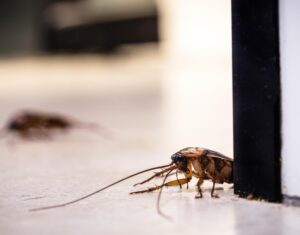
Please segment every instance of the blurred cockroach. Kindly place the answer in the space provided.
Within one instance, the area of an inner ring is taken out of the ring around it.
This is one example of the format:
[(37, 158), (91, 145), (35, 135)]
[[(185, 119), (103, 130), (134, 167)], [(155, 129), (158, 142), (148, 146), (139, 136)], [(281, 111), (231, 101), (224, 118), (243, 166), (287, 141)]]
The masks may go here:
[[(189, 147), (181, 150), (172, 155), (171, 158), (172, 162), (170, 164), (152, 168), (141, 171), (126, 177), (111, 184), (85, 196), (69, 202), (61, 204), (33, 209), (30, 211), (35, 211), (63, 207), (77, 202), (87, 198), (108, 188), (114, 185), (137, 175), (157, 169), (161, 169), (161, 171), (156, 173), (148, 179), (134, 185), (143, 184), (155, 178), (166, 174), (161, 185), (149, 188), (145, 190), (131, 192), (130, 194), (146, 193), (160, 189), (157, 201), (157, 212), (162, 215), (159, 206), (160, 199), (163, 187), (166, 186), (181, 186), (190, 182), (193, 176), (198, 178), (197, 186), (198, 190), (198, 194), (194, 198), (202, 198), (201, 186), (204, 180), (211, 180), (213, 184), (210, 195), (216, 198), (219, 196), (214, 193), (215, 187), (215, 183), (223, 184), (224, 182), (229, 183), (233, 183), (233, 160), (230, 158), (220, 153), (208, 149), (196, 147)], [(176, 170), (176, 177), (178, 172), (178, 171), (184, 173), (184, 178), (174, 180), (166, 182), (167, 179), (174, 170)]]
[[(40, 112), (36, 111), (27, 110), (18, 113), (11, 118), (3, 129), (1, 134), (10, 133), (18, 136), (24, 139), (28, 139), (49, 138), (56, 131), (67, 131), (74, 128), (87, 128), (97, 130), (101, 127), (99, 125), (91, 123), (84, 123), (68, 117), (58, 114)], [(107, 131), (102, 128), (103, 134), (107, 134)]]

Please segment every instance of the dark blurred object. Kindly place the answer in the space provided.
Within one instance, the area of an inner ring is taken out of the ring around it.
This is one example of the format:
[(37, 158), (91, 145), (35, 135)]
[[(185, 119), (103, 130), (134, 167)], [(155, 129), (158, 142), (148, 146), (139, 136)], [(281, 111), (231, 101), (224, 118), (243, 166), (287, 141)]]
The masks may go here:
[(20, 1), (12, 0), (5, 0), (0, 2), (0, 31), (1, 37), (0, 54), (8, 54), (33, 53), (43, 51), (52, 52), (111, 51), (121, 44), (149, 42), (158, 42), (158, 19), (156, 5), (154, 0), (24, 0)]
[(59, 30), (60, 29), (49, 29), (47, 33), (46, 42), (46, 49), (51, 52), (63, 52), (61, 51), (78, 52), (83, 51), (108, 52), (113, 50), (118, 46), (122, 44), (150, 42), (158, 42), (158, 37), (157, 16), (152, 17), (137, 18), (131, 19), (127, 19), (100, 23), (102, 22), (67, 28)]
[(40, 51), (43, 47), (42, 42), (43, 26), (41, 20), (41, 14), (43, 7), (46, 2), (45, 0), (24, 0), (20, 1), (16, 0), (0, 0), (0, 33), (1, 37), (0, 44), (0, 54), (16, 54)]
[(82, 122), (70, 117), (64, 115), (53, 113), (47, 113), (38, 111), (26, 110), (18, 113), (12, 116), (8, 121), (5, 127), (1, 130), (0, 135), (2, 138), (8, 134), (12, 134), (25, 140), (30, 140), (47, 139), (51, 138), (54, 134), (58, 132), (66, 132), (73, 129), (78, 128), (83, 128), (91, 130), (96, 131), (104, 137), (109, 137), (110, 133), (102, 127), (97, 124), (93, 123), (88, 123)]
[(127, 43), (158, 42), (158, 25), (156, 4), (154, 0), (83, 0), (81, 1), (60, 1), (49, 5), (47, 9), (46, 14), (48, 25), (48, 30), (46, 36), (46, 49), (52, 52), (63, 51), (69, 51), (73, 52), (84, 51), (110, 51), (114, 49), (119, 45)]

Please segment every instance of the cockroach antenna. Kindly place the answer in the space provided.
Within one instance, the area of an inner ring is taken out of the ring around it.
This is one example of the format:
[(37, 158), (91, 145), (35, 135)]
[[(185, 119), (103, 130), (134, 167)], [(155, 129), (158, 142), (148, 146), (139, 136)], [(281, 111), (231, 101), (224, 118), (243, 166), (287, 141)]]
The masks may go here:
[[(64, 207), (78, 202), (94, 195), (102, 191), (119, 183), (133, 177), (146, 172), (150, 171), (167, 167), (170, 167), (173, 163), (173, 162), (167, 165), (160, 166), (147, 169), (133, 174), (119, 180), (100, 189), (96, 191), (79, 198), (65, 203), (49, 206), (41, 207), (28, 210), (30, 211), (38, 211), (52, 209), (62, 207)], [(172, 169), (173, 171), (173, 166)]]
[[(156, 209), (157, 207), (157, 213), (163, 217), (168, 220), (172, 220), (172, 218), (162, 212), (160, 208), (160, 201), (163, 189), (163, 187), (161, 187), (157, 198)], [(172, 169), (168, 171), (168, 172), (164, 178), (162, 185), (164, 185), (168, 177), (173, 170), (177, 168), (172, 168)]]
[(103, 126), (97, 123), (89, 122), (85, 122), (79, 121), (73, 118), (68, 118), (71, 125), (78, 128), (89, 130), (91, 130), (103, 137), (109, 139), (113, 139), (116, 137), (114, 132), (106, 127)]

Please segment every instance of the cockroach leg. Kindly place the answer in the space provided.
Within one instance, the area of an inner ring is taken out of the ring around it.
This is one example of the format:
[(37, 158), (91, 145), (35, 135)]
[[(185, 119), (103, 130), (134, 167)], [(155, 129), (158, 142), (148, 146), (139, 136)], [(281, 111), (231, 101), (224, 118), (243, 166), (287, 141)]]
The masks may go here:
[[(182, 186), (180, 182), (179, 183), (178, 174), (178, 168), (176, 171), (176, 178), (180, 187), (181, 190), (182, 188)], [(186, 184), (188, 185), (188, 183)], [(187, 186), (187, 187), (188, 187), (189, 186)]]
[(214, 194), (215, 186), (215, 177), (213, 180), (213, 186), (211, 192), (211, 197), (214, 198), (218, 198), (220, 197), (216, 194)]
[(132, 194), (136, 194), (150, 192), (157, 190), (165, 186), (177, 186), (181, 184), (182, 185), (187, 183), (192, 179), (190, 178), (184, 178), (186, 179), (181, 179), (170, 181), (161, 185), (160, 185), (146, 189), (147, 190), (136, 191), (129, 193)]
[(205, 171), (205, 174), (212, 180), (213, 184), (211, 192), (211, 197), (214, 198), (218, 198), (220, 197), (216, 194), (214, 194), (216, 180), (216, 176), (209, 173), (210, 172)]
[(162, 186), (163, 188), (163, 185), (159, 185), (159, 186), (152, 187), (145, 190), (136, 191), (129, 193), (132, 194), (138, 194), (143, 193), (150, 192), (160, 189)]
[(199, 178), (198, 183), (197, 181), (198, 194), (194, 197), (197, 199), (202, 198), (203, 197), (202, 193), (201, 186), (204, 180), (202, 179), (204, 178)]

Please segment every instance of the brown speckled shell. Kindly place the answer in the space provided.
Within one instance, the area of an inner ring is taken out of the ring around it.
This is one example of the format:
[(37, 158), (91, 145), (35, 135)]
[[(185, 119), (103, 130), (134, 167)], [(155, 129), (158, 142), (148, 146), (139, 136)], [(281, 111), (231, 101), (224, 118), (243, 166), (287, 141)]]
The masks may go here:
[(206, 179), (213, 179), (214, 177), (216, 183), (232, 183), (233, 179), (233, 159), (215, 151), (203, 148), (197, 147), (188, 147), (179, 151), (179, 153), (186, 157), (193, 167), (194, 175), (199, 178)]

